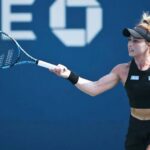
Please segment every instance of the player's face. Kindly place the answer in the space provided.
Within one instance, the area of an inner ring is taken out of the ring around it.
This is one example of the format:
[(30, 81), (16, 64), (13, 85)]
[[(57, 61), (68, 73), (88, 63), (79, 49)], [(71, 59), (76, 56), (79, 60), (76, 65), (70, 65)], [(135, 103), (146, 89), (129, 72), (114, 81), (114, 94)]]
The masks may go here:
[(139, 56), (143, 54), (147, 51), (149, 50), (149, 48), (145, 40), (143, 39), (138, 39), (131, 36), (131, 37), (128, 38), (128, 50), (129, 56), (130, 56), (134, 57)]

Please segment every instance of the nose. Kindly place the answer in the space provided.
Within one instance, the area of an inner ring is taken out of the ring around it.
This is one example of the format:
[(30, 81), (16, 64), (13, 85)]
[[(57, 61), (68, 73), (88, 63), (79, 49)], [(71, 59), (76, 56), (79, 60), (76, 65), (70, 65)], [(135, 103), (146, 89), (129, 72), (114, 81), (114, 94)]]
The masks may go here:
[(128, 48), (132, 49), (130, 48), (132, 48), (132, 42), (130, 40), (128, 43)]

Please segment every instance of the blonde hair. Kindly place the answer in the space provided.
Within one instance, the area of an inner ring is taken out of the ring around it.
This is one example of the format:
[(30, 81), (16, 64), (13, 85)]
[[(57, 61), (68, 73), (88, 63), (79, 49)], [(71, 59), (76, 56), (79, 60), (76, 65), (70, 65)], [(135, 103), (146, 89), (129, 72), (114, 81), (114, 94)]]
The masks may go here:
[(148, 12), (143, 12), (142, 18), (141, 19), (138, 25), (136, 25), (145, 29), (149, 32), (150, 32), (150, 13)]

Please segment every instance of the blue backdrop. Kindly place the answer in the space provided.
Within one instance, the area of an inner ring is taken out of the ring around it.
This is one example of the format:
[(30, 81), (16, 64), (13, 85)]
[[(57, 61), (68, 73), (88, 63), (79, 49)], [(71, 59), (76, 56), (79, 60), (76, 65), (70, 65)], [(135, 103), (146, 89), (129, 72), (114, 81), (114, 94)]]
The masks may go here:
[[(121, 84), (109, 91), (95, 97), (91, 97), (81, 92), (66, 80), (58, 77), (51, 73), (47, 70), (33, 65), (26, 65), (13, 68), (9, 70), (0, 70), (0, 150), (42, 150), (40, 149), (48, 150), (107, 150), (111, 149), (116, 150), (124, 150), (124, 141), (128, 126), (129, 106), (127, 97), (123, 87)], [(27, 50), (31, 55), (55, 64), (63, 64), (83, 77), (92, 80), (96, 80), (108, 73), (116, 65), (120, 63), (128, 62), (130, 59), (127, 52), (127, 40), (123, 38), (121, 32), (124, 27), (133, 27), (140, 19), (142, 12), (149, 11), (150, 1), (146, 0), (124, 0), (126, 1), (114, 0), (109, 1), (103, 0), (98, 0), (103, 10), (103, 28), (90, 44), (83, 47), (66, 47), (53, 33), (49, 26), (49, 8), (54, 2), (54, 0), (36, 0), (32, 6), (12, 6), (12, 12), (31, 12), (33, 16), (32, 23), (11, 23), (11, 30), (31, 29), (36, 34), (37, 40), (25, 40), (19, 41), (23, 48)], [(84, 28), (86, 25), (85, 12), (85, 8), (73, 8), (69, 7), (67, 10), (67, 28)], [(3, 13), (1, 8), (1, 14)], [(0, 25), (2, 26), (2, 20)]]

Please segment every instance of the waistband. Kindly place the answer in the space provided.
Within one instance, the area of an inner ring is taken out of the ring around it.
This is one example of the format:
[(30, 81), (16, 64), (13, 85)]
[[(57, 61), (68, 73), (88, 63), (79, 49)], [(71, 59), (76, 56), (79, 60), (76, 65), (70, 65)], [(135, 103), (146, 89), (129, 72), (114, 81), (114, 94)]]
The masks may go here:
[(143, 130), (147, 129), (150, 130), (150, 120), (140, 120), (136, 118), (131, 115), (130, 114), (129, 123), (129, 128), (135, 130)]

